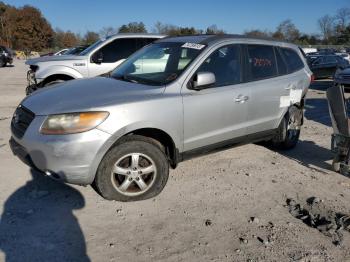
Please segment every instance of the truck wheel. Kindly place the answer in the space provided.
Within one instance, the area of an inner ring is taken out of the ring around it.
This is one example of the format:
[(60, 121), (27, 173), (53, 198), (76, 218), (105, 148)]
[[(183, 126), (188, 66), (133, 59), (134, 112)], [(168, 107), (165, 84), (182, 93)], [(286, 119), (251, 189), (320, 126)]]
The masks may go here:
[(65, 82), (67, 80), (58, 79), (53, 81), (52, 81), (44, 84), (44, 87), (50, 86), (61, 83)]
[(0, 67), (5, 67), (6, 65), (5, 61), (1, 59), (0, 60)]
[(157, 195), (162, 191), (168, 179), (169, 173), (169, 164), (166, 156), (159, 146), (150, 139), (140, 136), (132, 135), (125, 138), (110, 149), (101, 162), (97, 171), (93, 187), (101, 196), (108, 200), (127, 201), (134, 201), (148, 199)]
[(279, 128), (279, 134), (274, 140), (273, 138), (273, 143), (277, 148), (286, 150), (294, 148), (297, 144), (299, 140), (300, 134), (301, 122), (303, 112), (302, 109), (300, 109), (294, 106), (292, 106), (289, 110), (289, 111), (282, 120), (280, 125)]

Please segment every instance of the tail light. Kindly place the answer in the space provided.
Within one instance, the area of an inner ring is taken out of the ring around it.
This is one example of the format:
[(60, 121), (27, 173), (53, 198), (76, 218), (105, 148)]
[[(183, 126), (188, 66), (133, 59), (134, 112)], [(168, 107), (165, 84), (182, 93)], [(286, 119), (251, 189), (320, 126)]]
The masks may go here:
[(313, 73), (310, 78), (311, 83), (315, 82), (315, 77)]

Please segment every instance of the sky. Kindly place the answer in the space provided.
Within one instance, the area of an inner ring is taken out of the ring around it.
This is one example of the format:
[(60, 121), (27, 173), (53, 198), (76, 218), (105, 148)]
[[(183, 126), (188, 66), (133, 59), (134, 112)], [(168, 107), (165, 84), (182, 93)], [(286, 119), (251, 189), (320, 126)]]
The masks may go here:
[(228, 33), (242, 33), (246, 30), (258, 29), (274, 31), (280, 22), (290, 18), (300, 31), (313, 34), (320, 33), (316, 21), (325, 14), (334, 15), (339, 8), (350, 7), (350, 0), (238, 0), (201, 0), (178, 0), (174, 1), (158, 0), (134, 0), (130, 1), (106, 0), (93, 1), (89, 0), (1, 0), (6, 3), (18, 7), (28, 4), (40, 9), (53, 28), (57, 27), (64, 30), (70, 30), (76, 33), (84, 34), (87, 30), (98, 31), (104, 27), (111, 26), (116, 28), (124, 24), (135, 21), (144, 22), (148, 30), (152, 31), (154, 25), (157, 21), (180, 26), (193, 26), (200, 29), (205, 29), (214, 23)]

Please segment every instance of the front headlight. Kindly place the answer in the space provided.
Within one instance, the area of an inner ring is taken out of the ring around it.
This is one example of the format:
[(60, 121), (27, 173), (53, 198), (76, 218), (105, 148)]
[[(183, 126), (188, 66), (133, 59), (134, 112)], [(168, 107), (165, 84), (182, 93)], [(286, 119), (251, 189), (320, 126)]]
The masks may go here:
[(109, 116), (109, 112), (83, 112), (79, 113), (69, 113), (65, 114), (49, 115), (41, 127), (40, 132), (46, 135), (61, 135), (79, 133), (87, 131), (93, 129), (99, 125)]

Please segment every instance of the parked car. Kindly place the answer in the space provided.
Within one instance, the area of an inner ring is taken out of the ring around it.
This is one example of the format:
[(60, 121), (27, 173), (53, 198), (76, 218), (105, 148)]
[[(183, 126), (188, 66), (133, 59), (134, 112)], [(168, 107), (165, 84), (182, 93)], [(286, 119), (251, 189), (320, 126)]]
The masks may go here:
[(338, 70), (335, 75), (335, 77), (334, 77), (336, 82), (339, 83), (343, 84), (346, 88), (349, 88), (350, 86), (350, 68), (347, 68), (343, 70)]
[(48, 53), (40, 54), (40, 57), (51, 56), (55, 55), (54, 54), (54, 52), (50, 52)]
[(322, 55), (324, 56), (319, 56), (316, 58), (309, 60), (311, 59), (308, 60), (309, 66), (314, 75), (315, 79), (333, 77), (337, 69), (343, 69), (349, 66), (349, 61), (348, 61), (337, 55)]
[(66, 53), (66, 52), (70, 49), (67, 48), (63, 49), (53, 54), (55, 56), (65, 55)]
[(64, 49), (62, 49), (56, 52), (53, 52), (45, 53), (41, 55), (40, 56), (40, 57), (53, 56), (58, 56), (66, 54), (66, 52), (70, 50), (71, 49), (66, 48)]
[(317, 48), (304, 48), (306, 47), (302, 48), (303, 52), (306, 54), (312, 53), (316, 53), (317, 52)]
[(82, 45), (74, 47), (73, 47), (66, 51), (63, 55), (78, 55), (87, 48), (90, 46), (88, 45)]
[(31, 67), (27, 74), (28, 84), (26, 89), (26, 93), (29, 94), (38, 89), (44, 87), (70, 80), (75, 79), (98, 76), (104, 74), (113, 70), (129, 56), (136, 51), (144, 46), (149, 44), (156, 40), (164, 37), (163, 35), (147, 34), (117, 34), (98, 41), (83, 51), (78, 55), (68, 55), (44, 57), (29, 60), (25, 63)]
[(337, 55), (341, 57), (349, 62), (350, 62), (350, 55), (347, 53), (334, 53)]
[(12, 137), (10, 143), (14, 154), (50, 177), (65, 182), (83, 185), (91, 184), (104, 198), (122, 201), (132, 201), (150, 198), (160, 193), (168, 180), (169, 166), (175, 168), (179, 162), (211, 151), (251, 142), (270, 141), (280, 148), (289, 149), (295, 147), (298, 141), (303, 120), (304, 100), (312, 75), (302, 54), (297, 46), (288, 43), (227, 35), (213, 36), (203, 35), (161, 39), (138, 51), (115, 69), (109, 78), (101, 77), (71, 81), (38, 91), (24, 99), (16, 110), (11, 123)]
[(4, 67), (8, 64), (12, 64), (13, 62), (13, 51), (8, 48), (4, 47), (5, 46), (0, 46), (0, 67)]

